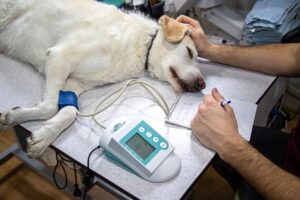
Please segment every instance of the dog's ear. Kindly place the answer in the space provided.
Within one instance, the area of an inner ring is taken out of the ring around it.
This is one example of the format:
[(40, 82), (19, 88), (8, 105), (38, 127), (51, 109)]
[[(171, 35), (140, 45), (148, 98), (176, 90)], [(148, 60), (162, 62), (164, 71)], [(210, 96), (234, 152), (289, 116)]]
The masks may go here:
[(176, 43), (180, 42), (189, 31), (188, 27), (184, 24), (176, 21), (176, 20), (165, 15), (161, 16), (158, 23), (162, 26), (164, 33), (164, 35), (167, 41), (172, 43)]

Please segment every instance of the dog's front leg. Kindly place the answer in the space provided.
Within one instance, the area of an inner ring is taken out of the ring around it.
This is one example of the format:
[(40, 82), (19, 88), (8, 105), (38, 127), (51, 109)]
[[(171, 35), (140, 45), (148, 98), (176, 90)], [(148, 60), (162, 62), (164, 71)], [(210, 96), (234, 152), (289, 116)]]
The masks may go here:
[[(31, 137), (27, 138), (28, 146), (27, 152), (29, 157), (37, 157), (43, 154), (47, 147), (55, 141), (55, 140), (60, 134), (62, 132), (71, 125), (76, 118), (77, 110), (74, 106), (68, 106), (63, 108), (52, 118), (44, 123), (42, 127), (38, 130), (32, 133)], [(79, 81), (68, 77), (64, 90), (73, 91), (78, 97), (84, 90), (84, 88), (89, 88), (83, 86)]]
[(28, 145), (27, 152), (28, 156), (31, 157), (37, 157), (43, 154), (47, 147), (54, 142), (61, 132), (62, 132), (73, 123), (76, 117), (76, 115), (77, 109), (73, 106), (69, 106), (62, 108), (54, 117), (44, 123), (42, 127), (36, 131), (33, 132), (31, 136), (27, 138)]
[(64, 90), (66, 80), (72, 71), (71, 62), (64, 57), (63, 50), (52, 50), (48, 52), (46, 60), (45, 77), (46, 75), (46, 87), (45, 96), (44, 100), (40, 103), (33, 107), (27, 108), (22, 107), (22, 108), (15, 109), (2, 113), (0, 117), (0, 130), (8, 128), (13, 126), (22, 122), (33, 120), (44, 119), (48, 119), (52, 117), (57, 113), (58, 109), (58, 100), (59, 90)]

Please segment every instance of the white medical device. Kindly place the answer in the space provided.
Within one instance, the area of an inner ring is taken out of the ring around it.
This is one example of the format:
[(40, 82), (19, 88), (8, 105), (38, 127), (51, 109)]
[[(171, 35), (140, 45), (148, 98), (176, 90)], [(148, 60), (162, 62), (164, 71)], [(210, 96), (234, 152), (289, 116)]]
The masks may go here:
[(137, 119), (130, 122), (122, 121), (113, 124), (107, 129), (106, 133), (101, 136), (100, 145), (104, 150), (106, 156), (112, 160), (128, 168), (141, 177), (151, 182), (164, 182), (169, 180), (176, 176), (179, 173), (181, 165), (180, 159), (174, 152), (174, 146), (171, 144), (155, 130), (150, 126), (148, 121), (139, 119)]

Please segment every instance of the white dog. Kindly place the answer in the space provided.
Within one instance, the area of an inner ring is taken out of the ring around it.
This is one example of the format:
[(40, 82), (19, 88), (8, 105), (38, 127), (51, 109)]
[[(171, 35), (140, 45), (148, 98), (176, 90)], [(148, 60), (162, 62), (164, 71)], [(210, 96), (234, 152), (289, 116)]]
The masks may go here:
[(164, 81), (168, 81), (177, 92), (185, 91), (196, 92), (204, 88), (205, 84), (196, 59), (197, 53), (195, 46), (188, 33), (188, 27), (166, 16), (161, 17), (158, 23), (139, 14), (122, 12), (114, 7), (91, 0), (0, 0), (0, 51), (9, 56), (32, 65), (46, 77), (46, 87), (44, 100), (34, 107), (13, 109), (2, 114), (0, 120), (0, 128), (4, 129), (25, 121), (41, 119), (48, 120), (40, 129), (34, 132), (28, 140), (28, 155), (32, 157), (40, 156), (49, 145), (55, 140), (57, 136), (75, 120), (77, 109), (73, 106), (68, 106), (58, 111), (58, 96), (60, 90), (74, 91), (77, 97), (83, 92), (97, 86), (120, 81), (143, 75), (146, 68), (150, 75)]

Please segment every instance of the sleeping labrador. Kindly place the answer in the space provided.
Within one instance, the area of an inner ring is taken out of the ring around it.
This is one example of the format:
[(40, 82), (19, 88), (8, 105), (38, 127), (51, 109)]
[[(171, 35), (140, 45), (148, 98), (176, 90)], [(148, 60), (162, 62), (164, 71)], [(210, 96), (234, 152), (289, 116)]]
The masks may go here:
[(204, 88), (205, 84), (196, 59), (197, 52), (186, 25), (177, 22), (173, 19), (163, 15), (158, 22), (137, 13), (125, 13), (115, 7), (91, 0), (0, 0), (0, 51), (13, 58), (31, 64), (34, 68), (45, 76), (46, 84), (44, 99), (34, 107), (14, 109), (2, 113), (0, 120), (0, 128), (4, 129), (29, 120), (47, 120), (41, 128), (33, 133), (28, 140), (28, 155), (32, 157), (40, 156), (49, 145), (55, 140), (57, 136), (75, 120), (77, 109), (73, 106), (67, 106), (59, 110), (58, 105), (59, 90), (72, 91), (78, 96), (83, 92), (104, 84), (113, 83), (141, 76), (146, 71), (152, 76), (162, 81), (168, 81), (177, 92), (197, 92)]

